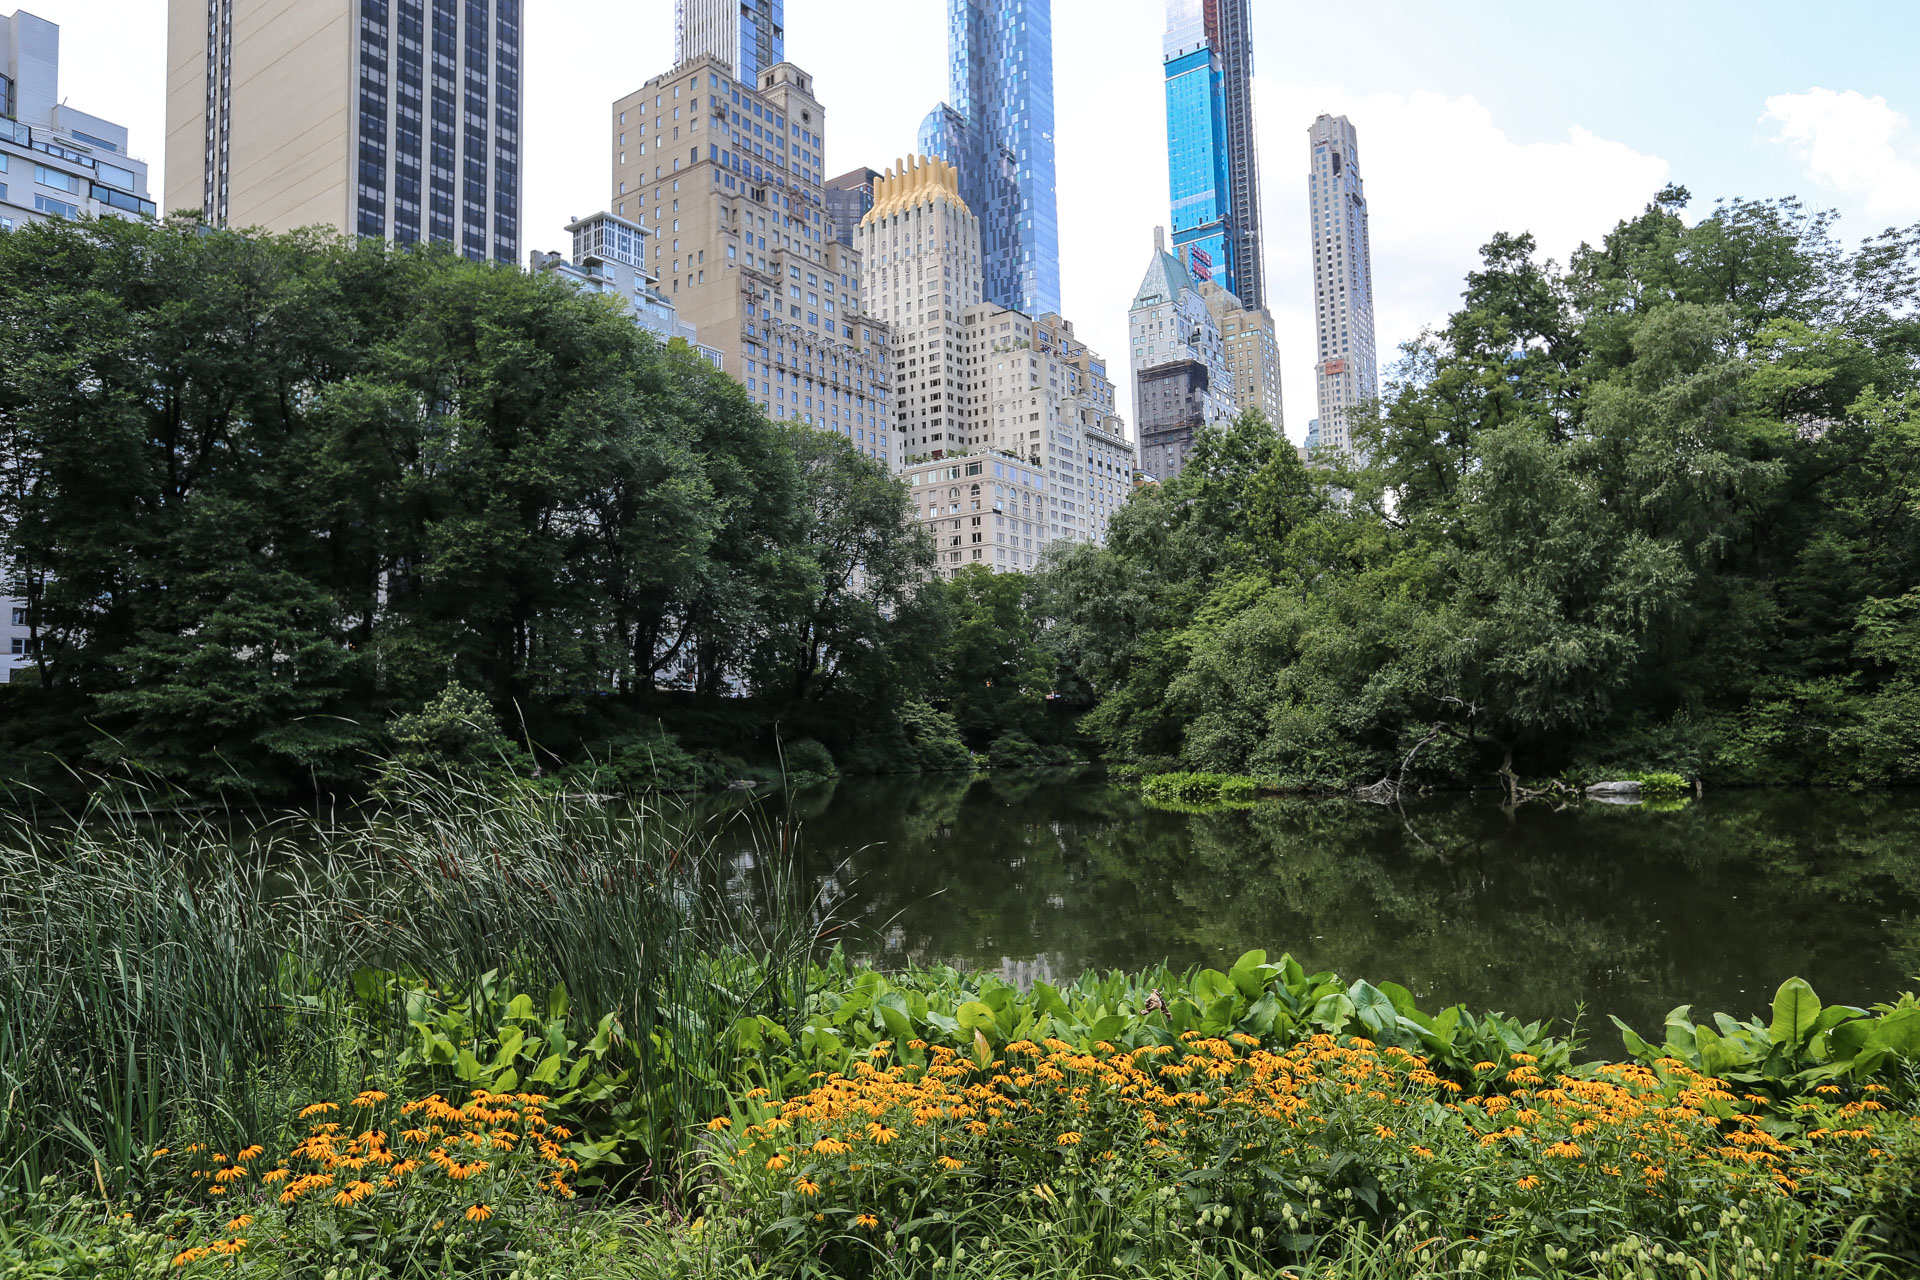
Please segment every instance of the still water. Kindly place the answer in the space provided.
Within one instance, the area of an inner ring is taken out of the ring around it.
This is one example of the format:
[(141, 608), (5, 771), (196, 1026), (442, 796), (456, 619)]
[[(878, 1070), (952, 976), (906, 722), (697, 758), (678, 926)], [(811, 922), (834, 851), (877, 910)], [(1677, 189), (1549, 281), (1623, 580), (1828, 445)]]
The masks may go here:
[[(1920, 792), (1720, 791), (1671, 811), (1596, 804), (1503, 808), (1494, 795), (1424, 798), (1391, 809), (1343, 799), (1279, 799), (1243, 811), (1163, 812), (1097, 775), (1063, 770), (966, 779), (852, 780), (792, 799), (808, 874), (844, 923), (837, 938), (850, 953), (884, 967), (937, 963), (994, 971), (1016, 982), (1069, 980), (1087, 968), (1228, 963), (1250, 947), (1292, 953), (1307, 969), (1402, 983), (1427, 1009), (1455, 1002), (1527, 1017), (1565, 1019), (1582, 1006), (1593, 1047), (1618, 1050), (1608, 1013), (1654, 1031), (1672, 1006), (1758, 1015), (1785, 977), (1804, 976), (1826, 1002), (1871, 1003), (1916, 985), (1920, 967)], [(776, 798), (747, 805), (770, 818), (784, 805)]]

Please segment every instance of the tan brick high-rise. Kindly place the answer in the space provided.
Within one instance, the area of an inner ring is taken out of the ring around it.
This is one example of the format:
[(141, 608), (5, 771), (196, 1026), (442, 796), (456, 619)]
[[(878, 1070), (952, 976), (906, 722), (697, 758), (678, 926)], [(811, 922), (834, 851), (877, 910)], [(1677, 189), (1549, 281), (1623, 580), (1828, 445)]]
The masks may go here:
[(448, 243), (470, 258), (517, 263), (520, 240), (522, 0), (169, 0), (165, 209), (200, 211), (211, 225), (286, 230), (318, 224), (401, 243)]
[(649, 266), (684, 320), (696, 325), (702, 343), (722, 352), (725, 371), (739, 380), (770, 417), (838, 432), (866, 454), (892, 466), (897, 454), (890, 389), (887, 325), (867, 314), (861, 303), (861, 255), (833, 238), (822, 192), (825, 115), (808, 74), (786, 61), (761, 71), (757, 84), (737, 79), (727, 61), (710, 54), (698, 54), (613, 104), (613, 213), (644, 225), (651, 233)]

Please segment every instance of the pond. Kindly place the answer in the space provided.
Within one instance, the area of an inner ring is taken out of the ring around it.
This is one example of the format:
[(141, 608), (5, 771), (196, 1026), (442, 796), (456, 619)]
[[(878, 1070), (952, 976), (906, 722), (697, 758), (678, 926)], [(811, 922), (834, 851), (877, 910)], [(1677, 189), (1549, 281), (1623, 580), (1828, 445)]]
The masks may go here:
[[(1589, 803), (1558, 810), (1538, 803), (1507, 810), (1493, 793), (1419, 798), (1391, 808), (1338, 798), (1282, 798), (1242, 810), (1179, 814), (1146, 806), (1134, 791), (1091, 772), (1065, 770), (906, 780), (853, 779), (791, 800), (811, 881), (831, 899), (847, 952), (882, 967), (937, 963), (994, 971), (1016, 982), (1068, 980), (1087, 968), (1226, 965), (1250, 947), (1292, 953), (1306, 968), (1404, 984), (1426, 1009), (1463, 1001), (1473, 1009), (1564, 1020), (1581, 1008), (1595, 1050), (1619, 1051), (1609, 1013), (1656, 1033), (1672, 1006), (1758, 1015), (1785, 977), (1804, 976), (1827, 1002), (1868, 1004), (1914, 986), (1920, 970), (1920, 792), (1717, 791), (1669, 810)], [(770, 818), (784, 803), (773, 798), (747, 806)]]

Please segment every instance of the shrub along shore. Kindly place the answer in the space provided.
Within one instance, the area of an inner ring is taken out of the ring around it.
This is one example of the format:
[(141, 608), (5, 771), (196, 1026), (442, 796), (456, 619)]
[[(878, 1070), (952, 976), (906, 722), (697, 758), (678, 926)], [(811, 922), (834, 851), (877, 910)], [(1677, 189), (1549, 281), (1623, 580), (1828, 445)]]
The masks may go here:
[(1795, 979), (1753, 1020), (1677, 1010), (1661, 1028), (1623, 1028), (1628, 1061), (1591, 1061), (1575, 1031), (1459, 1007), (1423, 1011), (1402, 987), (1347, 980), (1254, 950), (1226, 969), (1089, 974), (1058, 988), (933, 967), (883, 975), (817, 949), (831, 922), (791, 874), (792, 831), (766, 828), (745, 855), (717, 829), (573, 796), (477, 789), (396, 769), (377, 809), (234, 829), (211, 821), (163, 829), (99, 808), (68, 824), (20, 821), (0, 835), (0, 1178), (0, 1275), (516, 1276), (1471, 1276), (1746, 1277), (1911, 1275), (1920, 1264), (1920, 1001), (1908, 994), (1867, 1009), (1827, 1005)]

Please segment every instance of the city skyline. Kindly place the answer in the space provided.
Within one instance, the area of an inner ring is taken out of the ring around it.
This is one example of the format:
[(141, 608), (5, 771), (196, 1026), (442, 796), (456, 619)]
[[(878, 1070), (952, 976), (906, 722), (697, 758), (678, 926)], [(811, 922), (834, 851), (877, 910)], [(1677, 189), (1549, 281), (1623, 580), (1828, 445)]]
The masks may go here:
[[(1840, 234), (1849, 241), (1920, 217), (1920, 100), (1901, 55), (1920, 31), (1920, 14), (1900, 3), (1851, 4), (1849, 12), (1889, 33), (1883, 42), (1847, 41), (1836, 27), (1787, 43), (1767, 34), (1802, 19), (1784, 3), (1705, 3), (1682, 11), (1629, 0), (1611, 27), (1592, 30), (1571, 16), (1479, 0), (1442, 25), (1409, 0), (1373, 5), (1358, 28), (1319, 9), (1288, 11), (1254, 0), (1257, 127), (1264, 146), (1268, 303), (1279, 331), (1290, 437), (1299, 441), (1315, 411), (1307, 371), (1315, 354), (1310, 271), (1297, 243), (1307, 201), (1291, 148), (1317, 113), (1347, 114), (1367, 136), (1383, 372), (1400, 343), (1447, 316), (1484, 241), (1498, 230), (1534, 232), (1544, 255), (1558, 258), (1640, 208), (1665, 180), (1684, 182), (1696, 197), (1689, 221), (1705, 214), (1716, 195), (1794, 195), (1841, 212)], [(1062, 287), (1089, 345), (1114, 354), (1123, 349), (1140, 248), (1167, 213), (1163, 85), (1164, 0), (1054, 0), (1060, 220), (1078, 231), (1062, 240)], [(603, 132), (573, 126), (637, 82), (634, 74), (587, 73), (578, 37), (649, 51), (632, 72), (663, 68), (672, 53), (673, 7), (527, 0), (523, 249), (564, 249), (566, 223), (602, 207)], [(786, 0), (787, 55), (815, 75), (839, 123), (826, 158), (829, 173), (885, 164), (909, 150), (932, 83), (945, 82), (945, 16), (941, 5), (900, 6), (882, 37), (866, 26), (850, 40), (827, 0)], [(132, 154), (151, 163), (154, 190), (164, 188), (165, 10), (147, 0), (21, 0), (18, 6), (64, 26), (63, 91), (71, 102), (129, 125)], [(1347, 57), (1310, 64), (1291, 50), (1334, 40), (1345, 31)], [(1472, 33), (1498, 26), (1510, 56), (1488, 60)], [(1565, 76), (1564, 47), (1577, 38), (1593, 74)], [(1687, 53), (1708, 40), (1724, 55), (1704, 64)], [(1673, 38), (1652, 44), (1637, 34), (1652, 22)], [(1116, 167), (1116, 150), (1138, 163)]]

